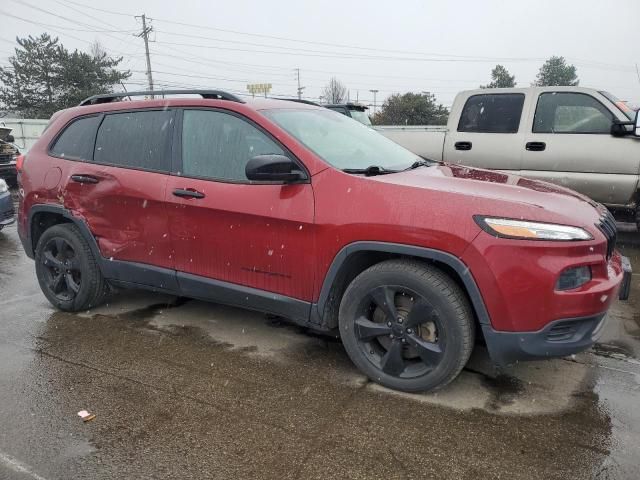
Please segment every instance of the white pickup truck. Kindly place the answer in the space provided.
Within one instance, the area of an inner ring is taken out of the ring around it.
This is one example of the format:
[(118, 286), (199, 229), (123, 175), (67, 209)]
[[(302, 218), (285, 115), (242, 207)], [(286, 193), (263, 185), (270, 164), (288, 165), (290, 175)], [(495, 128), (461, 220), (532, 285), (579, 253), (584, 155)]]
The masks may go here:
[(455, 98), (446, 127), (375, 127), (381, 133), (417, 154), (427, 158), (477, 167), (516, 173), (525, 177), (546, 180), (583, 193), (624, 217), (630, 217), (640, 225), (640, 143), (635, 126), (636, 113), (607, 92), (578, 87), (533, 87), (529, 88), (485, 89), (461, 92)]

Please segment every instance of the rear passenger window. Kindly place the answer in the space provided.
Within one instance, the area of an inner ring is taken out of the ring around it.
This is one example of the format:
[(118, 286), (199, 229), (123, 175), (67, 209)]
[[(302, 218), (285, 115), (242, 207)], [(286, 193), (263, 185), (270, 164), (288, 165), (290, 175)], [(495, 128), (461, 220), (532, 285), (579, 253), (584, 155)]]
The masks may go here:
[(483, 94), (471, 96), (466, 102), (461, 115), (458, 127), (458, 132), (501, 133), (517, 133), (518, 130), (524, 102), (525, 94)]
[(155, 171), (166, 172), (170, 171), (170, 155), (174, 113), (170, 110), (107, 114), (98, 131), (95, 148), (94, 162), (103, 164)]
[(92, 159), (96, 130), (100, 121), (101, 116), (93, 116), (91, 117), (84, 117), (76, 120), (68, 126), (57, 139), (55, 143), (51, 149), (51, 153), (57, 157), (78, 160), (90, 161)]
[(286, 155), (283, 149), (264, 133), (249, 123), (233, 115), (216, 111), (198, 110), (185, 110), (183, 114), (182, 143), (182, 175), (243, 182), (249, 182), (245, 173), (245, 167), (249, 160), (257, 155), (274, 154)]

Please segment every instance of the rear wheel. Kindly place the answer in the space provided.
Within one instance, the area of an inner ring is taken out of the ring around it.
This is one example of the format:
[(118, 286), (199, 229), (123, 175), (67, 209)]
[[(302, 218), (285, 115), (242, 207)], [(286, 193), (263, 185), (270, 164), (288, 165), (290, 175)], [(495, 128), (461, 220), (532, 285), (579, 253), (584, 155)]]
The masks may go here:
[(41, 289), (49, 301), (58, 308), (65, 311), (79, 311), (88, 309), (99, 305), (103, 300), (106, 290), (105, 282), (89, 246), (76, 226), (68, 224), (54, 225), (45, 231), (40, 238), (36, 247), (35, 258), (37, 276)]
[(370, 379), (390, 388), (411, 392), (432, 390), (444, 386), (456, 377), (468, 360), (474, 344), (475, 325), (467, 298), (455, 282), (442, 271), (432, 266), (415, 261), (399, 260), (389, 260), (373, 266), (363, 272), (350, 284), (341, 301), (339, 319), (341, 337), (350, 358)]

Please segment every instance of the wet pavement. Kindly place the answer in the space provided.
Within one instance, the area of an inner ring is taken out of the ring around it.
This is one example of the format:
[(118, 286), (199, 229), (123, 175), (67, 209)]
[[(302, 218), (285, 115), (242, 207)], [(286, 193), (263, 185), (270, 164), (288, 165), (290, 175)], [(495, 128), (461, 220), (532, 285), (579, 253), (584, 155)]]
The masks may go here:
[[(522, 364), (497, 372), (489, 365), (486, 352), (478, 348), (466, 369), (449, 387), (435, 394), (411, 395), (389, 391), (366, 380), (351, 364), (339, 342), (313, 335), (271, 317), (209, 303), (138, 292), (119, 292), (100, 308), (77, 315), (55, 311), (40, 292), (32, 263), (22, 252), (14, 225), (0, 232), (0, 479), (205, 478), (300, 478), (577, 479), (636, 479), (640, 476), (640, 274), (633, 277), (632, 302), (616, 304), (603, 337), (595, 349), (571, 358)], [(640, 234), (624, 233), (622, 250), (633, 259), (635, 271), (640, 273)], [(76, 415), (84, 408), (97, 416), (86, 424)]]

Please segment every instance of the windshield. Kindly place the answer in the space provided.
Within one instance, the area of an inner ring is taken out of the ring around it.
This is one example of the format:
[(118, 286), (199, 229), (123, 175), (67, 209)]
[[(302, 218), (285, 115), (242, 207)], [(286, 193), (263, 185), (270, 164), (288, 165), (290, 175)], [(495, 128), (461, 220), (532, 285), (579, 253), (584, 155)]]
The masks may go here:
[(368, 126), (371, 126), (371, 121), (369, 117), (365, 111), (357, 110), (350, 110), (351, 119), (352, 118), (361, 123)]
[(263, 110), (265, 115), (328, 163), (339, 169), (364, 169), (373, 165), (390, 170), (397, 170), (410, 167), (414, 162), (421, 160), (418, 156), (383, 136), (374, 130), (341, 114), (324, 109), (307, 109), (301, 110), (285, 109)]
[(635, 120), (635, 111), (628, 106), (625, 102), (620, 100), (616, 97), (608, 92), (604, 91), (599, 91), (604, 96), (610, 101), (630, 120)]

